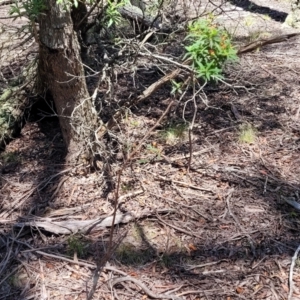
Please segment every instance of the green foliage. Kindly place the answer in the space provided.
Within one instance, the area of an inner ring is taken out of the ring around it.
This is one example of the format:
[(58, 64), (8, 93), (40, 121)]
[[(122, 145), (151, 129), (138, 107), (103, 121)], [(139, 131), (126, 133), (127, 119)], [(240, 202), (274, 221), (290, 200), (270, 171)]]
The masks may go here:
[(121, 184), (121, 188), (123, 192), (127, 192), (134, 189), (134, 184), (133, 186), (132, 182), (128, 182), (130, 183), (123, 183)]
[(240, 126), (239, 139), (240, 142), (243, 143), (251, 144), (255, 142), (256, 138), (256, 129), (250, 124), (244, 124)]
[(168, 145), (175, 145), (178, 141), (182, 140), (186, 137), (188, 128), (188, 124), (186, 123), (174, 123), (169, 125), (168, 126), (168, 127), (162, 131), (162, 137)]
[(150, 248), (141, 250), (137, 248), (133, 245), (129, 243), (123, 243), (116, 249), (115, 253), (115, 257), (122, 263), (129, 265), (133, 265), (137, 266), (142, 265), (146, 263), (150, 260), (151, 260), (153, 256), (153, 252)]
[(157, 155), (159, 158), (161, 154), (161, 150), (154, 145), (148, 144), (146, 149), (151, 153)]
[(160, 258), (159, 263), (160, 261), (160, 263), (163, 268), (167, 268), (171, 267), (174, 263), (174, 262), (170, 256), (171, 255), (165, 254), (163, 254)]
[(174, 81), (176, 80), (171, 80), (172, 87), (171, 94), (174, 95), (178, 94), (182, 94), (182, 84), (184, 83), (178, 82)]
[(128, 0), (122, 0), (118, 2), (113, 0), (108, 0), (107, 3), (107, 7), (105, 12), (106, 20), (106, 24), (107, 28), (111, 27), (112, 25), (120, 23), (120, 22), (122, 18), (118, 10), (118, 9), (122, 7), (128, 3)]
[(196, 73), (198, 78), (202, 78), (206, 81), (210, 81), (212, 80), (217, 81), (223, 78), (222, 73), (222, 68), (227, 61), (233, 61), (237, 59), (236, 51), (232, 44), (228, 33), (224, 30), (217, 27), (213, 22), (212, 18), (208, 19), (198, 20), (189, 24), (188, 29), (189, 33), (186, 39), (189, 45), (185, 47), (186, 51), (184, 58), (185, 59), (191, 60), (192, 66)]
[(73, 4), (75, 8), (76, 6), (77, 8), (78, 4), (77, 0), (74, 1), (74, 4), (72, 0), (57, 0), (56, 2), (64, 7), (64, 9), (70, 9), (72, 6)]
[(76, 253), (78, 257), (82, 258), (83, 257), (86, 255), (86, 249), (84, 241), (81, 240), (80, 237), (76, 236), (72, 236), (68, 238), (67, 243), (68, 243), (67, 248), (68, 254), (73, 256)]
[(11, 5), (9, 13), (10, 15), (14, 15), (16, 19), (17, 17), (27, 16), (31, 21), (35, 21), (37, 18), (46, 8), (45, 0), (28, 0), (20, 2), (16, 0), (14, 4), (12, 5)]
[(5, 152), (0, 155), (0, 158), (4, 163), (8, 164), (6, 163), (10, 163), (19, 162), (20, 161), (20, 157), (18, 152)]

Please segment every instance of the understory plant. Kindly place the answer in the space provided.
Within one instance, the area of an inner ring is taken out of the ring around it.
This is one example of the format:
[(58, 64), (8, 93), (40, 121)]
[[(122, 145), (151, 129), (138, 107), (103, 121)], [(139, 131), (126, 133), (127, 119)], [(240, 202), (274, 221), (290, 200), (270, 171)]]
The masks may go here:
[(78, 236), (72, 236), (68, 238), (67, 243), (68, 244), (67, 247), (68, 254), (71, 255), (71, 256), (76, 254), (79, 258), (83, 258), (86, 253), (86, 245), (82, 239)]
[(162, 137), (167, 144), (170, 145), (175, 145), (178, 141), (182, 140), (187, 136), (188, 128), (188, 124), (186, 123), (172, 123), (174, 124), (169, 124), (169, 126), (163, 130), (162, 135)]
[(251, 124), (245, 123), (247, 124), (242, 124), (239, 129), (239, 141), (242, 143), (252, 144), (255, 142), (256, 138), (256, 130)]
[(217, 81), (223, 78), (222, 73), (222, 69), (225, 63), (229, 61), (233, 61), (237, 59), (237, 53), (233, 46), (229, 35), (225, 30), (220, 28), (213, 22), (213, 18), (206, 19), (202, 19), (191, 22), (188, 26), (187, 45), (185, 48), (186, 52), (184, 59), (190, 61), (197, 77), (203, 79), (208, 82), (212, 80)]

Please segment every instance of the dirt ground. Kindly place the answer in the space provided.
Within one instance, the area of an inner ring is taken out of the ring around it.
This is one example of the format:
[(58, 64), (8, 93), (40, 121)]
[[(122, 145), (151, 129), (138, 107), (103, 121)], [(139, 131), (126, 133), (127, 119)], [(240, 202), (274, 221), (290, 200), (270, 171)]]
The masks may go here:
[[(100, 274), (93, 299), (180, 299), (184, 300), (221, 299), (300, 299), (300, 261), (292, 258), (300, 243), (299, 209), (295, 207), (299, 201), (300, 153), (300, 37), (296, 36), (283, 42), (266, 46), (253, 52), (241, 55), (239, 62), (226, 70), (226, 84), (211, 85), (206, 88), (207, 101), (198, 102), (196, 122), (192, 135), (192, 158), (189, 164), (190, 146), (186, 126), (182, 121), (182, 114), (190, 121), (194, 112), (193, 103), (176, 102), (160, 126), (153, 131), (131, 163), (124, 170), (121, 177), (118, 213), (132, 215), (130, 223), (117, 225), (114, 232), (116, 249)], [(110, 227), (94, 230), (87, 234), (55, 235), (34, 226), (23, 226), (24, 222), (41, 220), (60, 221), (89, 220), (112, 215), (117, 179), (116, 170), (122, 166), (129, 152), (137, 145), (166, 109), (170, 86), (166, 86), (125, 114), (114, 134), (117, 138), (107, 138), (106, 142), (112, 154), (104, 172), (88, 170), (79, 175), (63, 163), (65, 152), (57, 118), (41, 118), (39, 114), (29, 118), (19, 136), (9, 143), (1, 154), (0, 177), (0, 299), (86, 299), (95, 278), (95, 270), (103, 261), (109, 243)], [(225, 15), (219, 17), (219, 22), (232, 30), (238, 46), (257, 39), (294, 32), (292, 28), (282, 26), (290, 7), (286, 1), (246, 1), (232, 1)], [(161, 77), (142, 68), (134, 77), (127, 72), (119, 73), (115, 96), (118, 101), (126, 100), (135, 88), (137, 95), (147, 86)], [(170, 134), (171, 128), (176, 129), (177, 135)], [(292, 260), (295, 265), (290, 275)]]

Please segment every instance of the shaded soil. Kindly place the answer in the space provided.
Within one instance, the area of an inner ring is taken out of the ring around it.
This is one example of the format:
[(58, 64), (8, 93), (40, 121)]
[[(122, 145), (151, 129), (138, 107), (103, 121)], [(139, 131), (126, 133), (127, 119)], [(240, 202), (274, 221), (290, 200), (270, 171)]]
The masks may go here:
[[(299, 245), (299, 211), (286, 202), (290, 200), (299, 201), (300, 152), (299, 37), (282, 43), (268, 46), (256, 52), (243, 55), (238, 64), (228, 67), (226, 77), (231, 87), (225, 84), (211, 85), (206, 87), (207, 103), (198, 97), (196, 121), (192, 135), (192, 159), (189, 164), (190, 146), (187, 130), (179, 130), (177, 136), (167, 134), (173, 129), (182, 126), (182, 115), (190, 122), (195, 111), (190, 98), (193, 91), (189, 91), (182, 102), (177, 101), (159, 127), (154, 130), (121, 176), (118, 211), (131, 213), (136, 216), (135, 222), (115, 227), (114, 238), (117, 247), (100, 276), (94, 299), (147, 299), (152, 297), (139, 284), (129, 280), (112, 285), (116, 278), (130, 276), (145, 284), (154, 294), (175, 295), (181, 299), (287, 299), (289, 291), (289, 272), (293, 254)], [(91, 288), (94, 269), (102, 261), (109, 243), (110, 228), (94, 231), (86, 235), (57, 236), (34, 227), (14, 228), (14, 224), (44, 216), (53, 220), (85, 220), (109, 215), (113, 212), (118, 170), (132, 151), (167, 108), (171, 87), (167, 85), (148, 99), (125, 113), (117, 128), (105, 140), (109, 154), (105, 153), (107, 168), (97, 172), (88, 168), (79, 173), (64, 164), (65, 151), (57, 119), (34, 117), (27, 122), (18, 138), (12, 141), (1, 155), (0, 197), (1, 201), (0, 220), (0, 299), (86, 299), (86, 294)], [(161, 76), (154, 67), (146, 69), (141, 67), (133, 76), (120, 68), (115, 85), (114, 99), (105, 99), (101, 113), (102, 119), (108, 118), (118, 104), (138, 95)], [(272, 18), (259, 34), (290, 32)], [(297, 259), (293, 274), (294, 290), (292, 299), (300, 299), (300, 271)], [(241, 28), (240, 35), (251, 39), (252, 28)], [(99, 99), (104, 97), (109, 85), (103, 84), (99, 90)], [(76, 213), (64, 212), (64, 208), (77, 208)], [(145, 210), (152, 211), (147, 217), (139, 218)], [(93, 80), (89, 81), (90, 86), (93, 91)], [(238, 1), (231, 2), (240, 7)]]

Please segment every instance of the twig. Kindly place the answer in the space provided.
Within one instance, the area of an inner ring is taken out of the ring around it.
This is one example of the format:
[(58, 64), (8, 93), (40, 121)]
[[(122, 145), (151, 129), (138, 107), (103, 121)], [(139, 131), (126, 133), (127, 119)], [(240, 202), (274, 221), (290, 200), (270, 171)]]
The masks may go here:
[(115, 195), (114, 210), (112, 220), (111, 228), (109, 238), (109, 243), (107, 252), (103, 259), (98, 263), (95, 271), (93, 277), (93, 284), (91, 289), (87, 296), (87, 300), (91, 300), (94, 295), (101, 271), (103, 269), (104, 265), (109, 259), (113, 253), (117, 244), (113, 248), (113, 243), (112, 239), (113, 239), (114, 226), (116, 218), (118, 205), (119, 201), (119, 193), (121, 181), (121, 177), (124, 170), (134, 157), (139, 151), (142, 146), (144, 142), (149, 136), (151, 133), (159, 124), (171, 108), (173, 101), (171, 101), (167, 108), (152, 128), (147, 132), (138, 145), (128, 156), (122, 167), (118, 172), (117, 179), (117, 183)]
[(197, 108), (196, 95), (201, 91), (202, 91), (206, 84), (206, 81), (196, 93), (195, 88), (195, 80), (193, 80), (193, 99), (192, 97), (194, 107), (194, 111), (192, 121), (189, 126), (188, 132), (189, 142), (189, 150), (190, 154), (188, 162), (188, 167), (187, 171), (189, 174), (192, 160), (193, 150), (192, 137), (192, 133), (194, 126), (195, 121), (197, 113)]
[(150, 192), (150, 195), (163, 199), (172, 203), (176, 203), (174, 204), (179, 205), (181, 206), (190, 209), (188, 210), (192, 210), (197, 214), (205, 219), (209, 221), (212, 221), (212, 219), (199, 212), (195, 209), (194, 208), (192, 205), (187, 205), (182, 203), (166, 197), (162, 196), (158, 194), (155, 194)]
[(190, 156), (189, 154), (188, 164), (187, 173), (191, 172), (190, 171), (191, 163), (192, 162), (193, 150), (192, 145), (193, 147), (192, 142), (192, 127), (188, 129), (189, 144), (189, 148)]
[[(106, 263), (111, 257), (115, 250), (119, 245), (121, 240), (123, 239), (125, 235), (121, 236), (118, 241), (113, 246), (112, 239), (112, 238), (114, 230), (114, 223), (112, 223), (112, 227), (109, 239), (109, 247), (106, 253), (102, 259), (101, 258), (100, 262), (97, 262), (97, 266), (94, 272), (93, 277), (93, 282), (92, 287), (90, 290), (90, 291), (87, 296), (87, 300), (91, 300), (96, 290), (97, 284), (101, 273)], [(117, 206), (116, 209), (117, 211)]]
[(118, 179), (117, 184), (115, 196), (114, 210), (113, 215), (109, 239), (108, 249), (105, 255), (97, 265), (96, 270), (94, 271), (92, 288), (91, 289), (87, 296), (87, 300), (91, 300), (96, 290), (97, 284), (102, 270), (107, 261), (110, 259), (113, 253), (119, 244), (120, 243), (116, 243), (113, 247), (113, 238), (114, 228), (116, 217), (118, 205), (119, 191), (121, 179), (121, 170), (118, 175)]
[[(146, 99), (151, 95), (159, 88), (166, 83), (174, 78), (179, 75), (181, 71), (180, 69), (177, 69), (168, 74), (161, 78), (156, 82), (149, 86), (142, 94), (132, 101), (129, 102), (124, 105), (128, 108), (140, 102), (145, 100)], [(97, 138), (100, 139), (104, 136), (107, 131), (113, 128), (113, 127), (116, 123), (116, 121), (121, 115), (122, 110), (118, 110), (113, 116), (105, 125), (101, 126), (97, 132), (96, 133)]]
[(63, 177), (60, 181), (52, 195), (50, 199), (50, 201), (53, 201), (56, 197), (56, 196), (58, 193), (61, 187), (65, 182), (66, 181), (70, 178), (66, 177)]
[(12, 242), (10, 246), (7, 243), (6, 248), (6, 253), (4, 258), (2, 259), (0, 267), (0, 274), (2, 274), (5, 269), (7, 269), (8, 262), (10, 261), (13, 255), (13, 250), (14, 240), (12, 240)]
[(177, 231), (187, 234), (187, 235), (196, 237), (200, 239), (202, 239), (202, 237), (196, 234), (191, 231), (188, 231), (176, 226), (172, 224), (170, 224), (161, 219), (158, 215), (156, 215), (157, 219), (162, 223), (177, 230)]
[(165, 111), (164, 112), (155, 124), (149, 130), (142, 139), (139, 143), (137, 147), (132, 151), (128, 158), (128, 161), (131, 161), (137, 152), (139, 152), (140, 148), (142, 147), (143, 143), (150, 135), (153, 130), (159, 125), (162, 120), (166, 115), (169, 111), (173, 104), (173, 99), (169, 104)]
[(142, 56), (151, 57), (153, 57), (159, 60), (165, 61), (169, 63), (173, 64), (180, 68), (184, 69), (192, 73), (196, 72), (189, 66), (188, 66), (187, 62), (191, 60), (187, 60), (182, 63), (176, 61), (170, 58), (163, 56), (151, 53), (150, 50), (146, 49), (149, 52), (147, 53), (138, 53)]
[(23, 266), (19, 265), (16, 267), (3, 278), (0, 282), (0, 286), (2, 286), (2, 285), (6, 280), (6, 279), (10, 277), (22, 267)]
[(124, 195), (120, 196), (118, 200), (119, 202), (124, 200), (124, 199), (136, 196), (141, 194), (144, 193), (144, 189), (139, 189), (141, 190), (137, 190), (133, 192), (128, 193)]
[(197, 268), (202, 268), (204, 267), (218, 264), (224, 261), (227, 261), (225, 260), (222, 260), (213, 262), (207, 263), (205, 263), (200, 265), (188, 266), (189, 267), (185, 269), (189, 271)]
[(271, 75), (271, 76), (275, 77), (278, 81), (282, 83), (286, 86), (289, 86), (287, 82), (283, 80), (278, 76), (271, 71), (267, 69), (263, 66), (261, 65), (260, 67), (265, 71)]
[(141, 95), (137, 98), (136, 103), (138, 103), (144, 100), (154, 93), (154, 92), (164, 84), (171, 80), (179, 75), (181, 70), (179, 69), (175, 69), (175, 70), (159, 79), (159, 80), (152, 84), (147, 88), (145, 89)]
[[(71, 259), (65, 257), (47, 253), (42, 251), (37, 251), (33, 249), (30, 251), (32, 251), (43, 256), (49, 257), (67, 262), (80, 266), (86, 267), (91, 269), (95, 269), (97, 267), (96, 264), (84, 262), (82, 261), (75, 261)], [(111, 271), (116, 272), (122, 275), (127, 276), (127, 273), (110, 266), (105, 266), (102, 268), (106, 271)], [(26, 252), (28, 252), (27, 250)]]
[(264, 195), (267, 191), (267, 185), (268, 181), (268, 177), (267, 175), (265, 180), (263, 193)]
[(159, 175), (147, 170), (144, 170), (145, 172), (150, 173), (155, 176), (160, 180), (166, 181), (168, 182), (177, 184), (182, 186), (191, 188), (192, 189), (204, 191), (211, 192), (213, 193), (214, 191), (212, 189), (208, 189), (196, 186), (193, 185), (185, 182), (179, 181), (164, 177), (164, 176)]
[(178, 295), (178, 296), (182, 296), (190, 294), (197, 294), (204, 293), (204, 294), (208, 292), (214, 292), (218, 291), (223, 292), (223, 289), (213, 289), (211, 290), (192, 290), (183, 292)]
[(300, 250), (300, 245), (299, 245), (292, 258), (291, 267), (290, 265), (289, 280), (289, 289), (288, 300), (292, 300), (293, 290), (293, 271), (298, 254)]
[(157, 294), (152, 291), (144, 284), (139, 280), (130, 276), (125, 276), (127, 277), (122, 277), (115, 279), (111, 282), (111, 287), (112, 287), (117, 284), (125, 281), (129, 281), (133, 282), (139, 286), (149, 297), (156, 299), (166, 299), (179, 300), (183, 300), (183, 298), (175, 296), (176, 295), (158, 294)]
[(226, 200), (228, 211), (230, 215), (234, 220), (240, 229), (246, 236), (250, 245), (251, 249), (252, 252), (254, 257), (256, 256), (255, 248), (252, 240), (250, 236), (245, 230), (239, 222), (237, 218), (233, 213), (231, 210), (230, 205), (230, 199), (233, 193), (234, 189), (231, 189), (229, 192)]
[[(207, 148), (206, 148), (196, 152), (193, 152), (193, 156), (195, 156), (203, 154), (210, 151), (211, 150), (215, 148), (216, 147), (212, 146)], [(174, 162), (178, 160), (185, 159), (190, 157), (190, 154), (186, 154), (188, 155), (179, 156), (181, 157), (170, 158), (168, 159), (170, 162)]]
[[(59, 172), (55, 174), (44, 180), (35, 187), (31, 188), (26, 194), (12, 202), (9, 210), (4, 212), (0, 214), (0, 218), (7, 218), (12, 212), (23, 204), (36, 190), (40, 191), (46, 187), (49, 183), (53, 179), (59, 176), (72, 170), (74, 168), (72, 167), (65, 170)], [(82, 164), (81, 164), (76, 167), (82, 166)]]
[(91, 8), (80, 21), (77, 25), (75, 29), (76, 31), (79, 27), (80, 29), (81, 24), (87, 19), (97, 6), (99, 4), (100, 0), (97, 0)]

